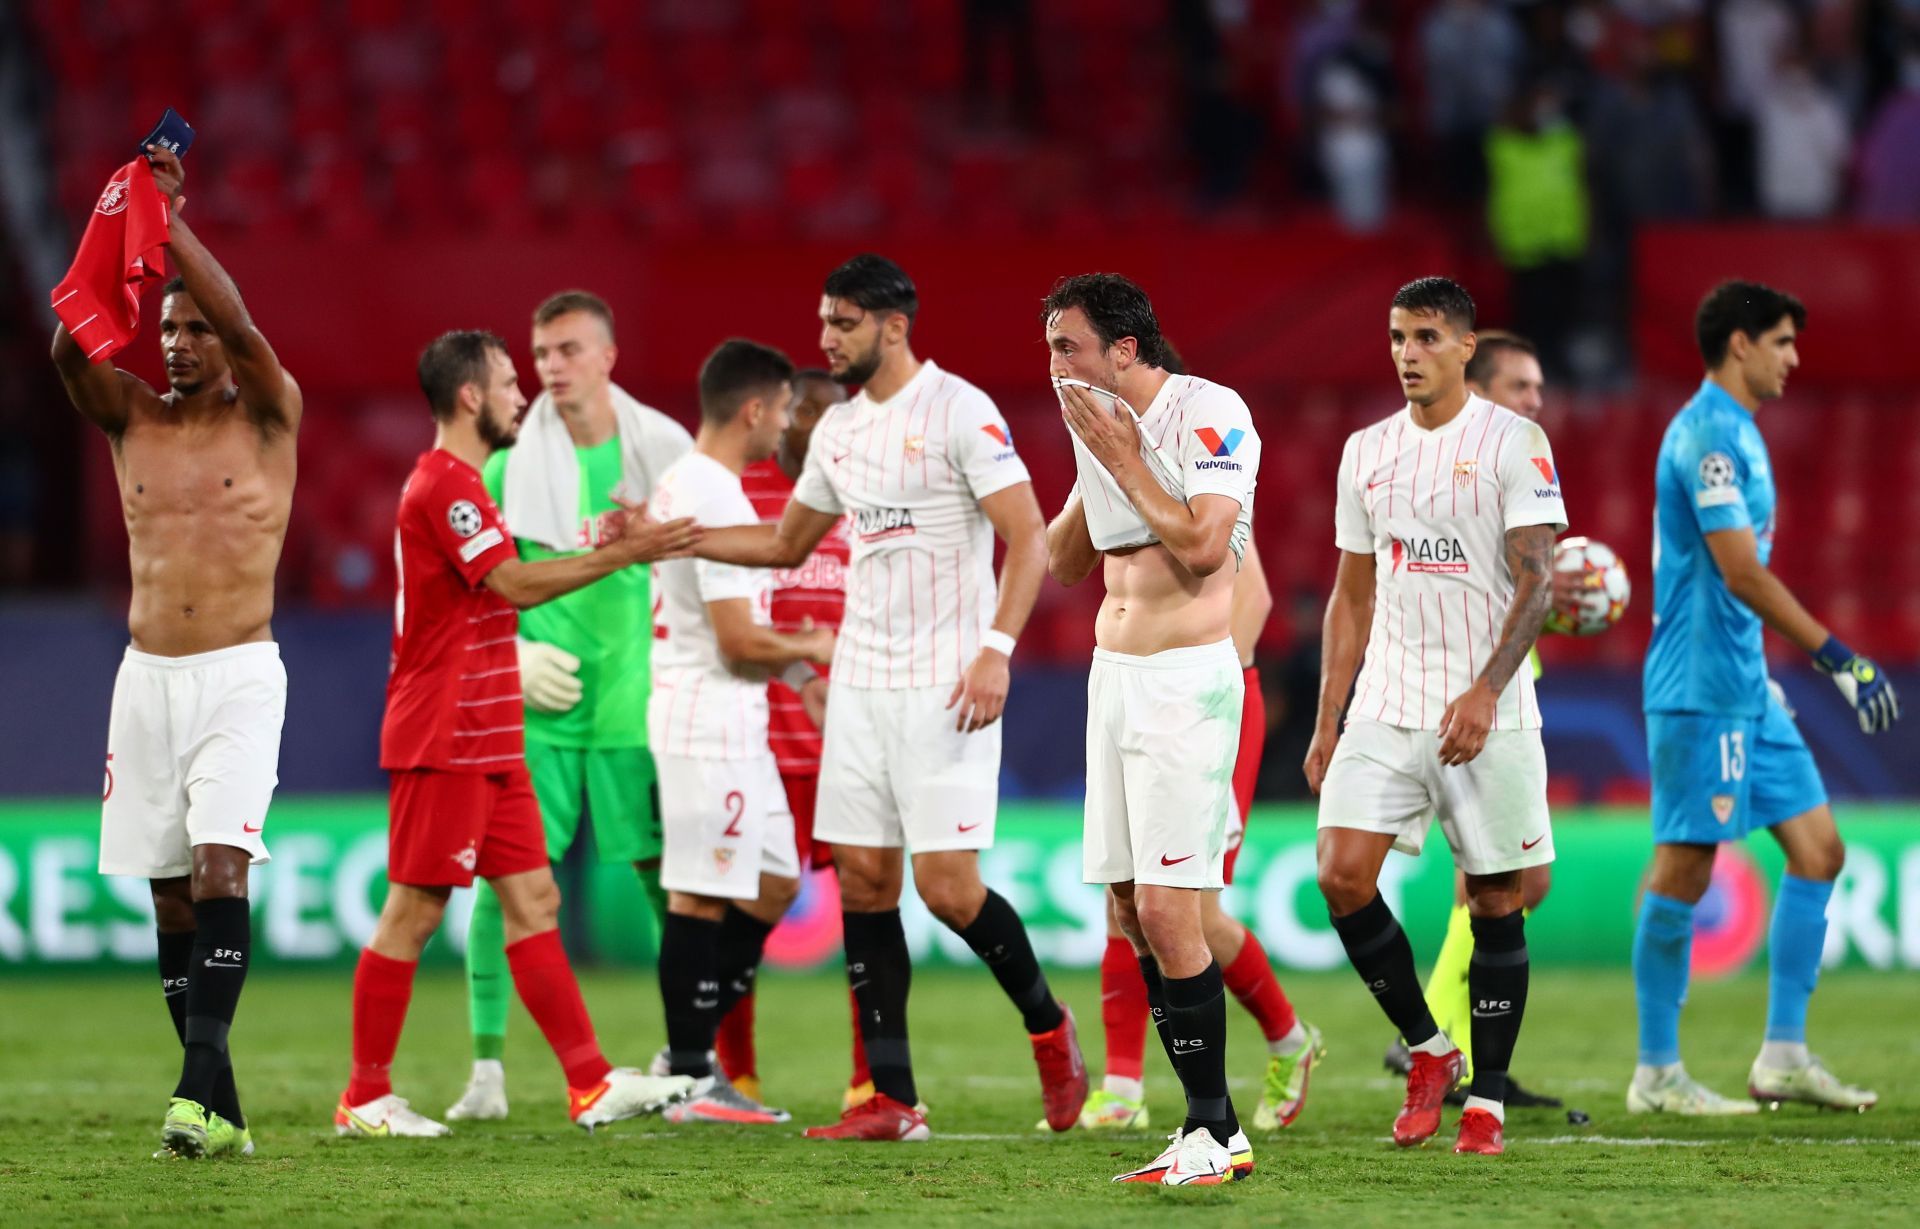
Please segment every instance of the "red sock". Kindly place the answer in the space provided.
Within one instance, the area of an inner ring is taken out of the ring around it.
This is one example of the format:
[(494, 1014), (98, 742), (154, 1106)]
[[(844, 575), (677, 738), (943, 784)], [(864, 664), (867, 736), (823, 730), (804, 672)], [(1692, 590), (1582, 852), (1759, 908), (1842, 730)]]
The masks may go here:
[(715, 1047), (719, 1063), (728, 1080), (736, 1080), (757, 1075), (757, 1059), (754, 1035), (755, 1010), (753, 993), (749, 993), (738, 1000), (722, 1019), (716, 1034)]
[(1296, 1014), (1278, 982), (1264, 948), (1249, 928), (1239, 954), (1223, 974), (1225, 985), (1256, 1020), (1268, 1042), (1278, 1040), (1292, 1030), (1296, 1022)]
[(851, 1010), (852, 1034), (852, 1061), (853, 1069), (849, 1086), (855, 1087), (872, 1082), (872, 1077), (860, 1028), (858, 1000), (850, 989), (849, 998)]
[(1242, 725), (1240, 729), (1237, 756), (1232, 782), (1234, 794), (1242, 821), (1248, 817), (1261, 763), (1267, 731), (1266, 707), (1257, 667), (1246, 667), (1243, 673), (1244, 693)]
[(507, 946), (506, 954), (516, 990), (561, 1063), (571, 1089), (589, 1089), (600, 1083), (612, 1068), (598, 1046), (593, 1027), (559, 937), (557, 928), (536, 934)]
[(391, 1092), (390, 1071), (407, 1012), (417, 963), (394, 960), (366, 948), (361, 954), (354, 978), (352, 1017), (352, 1076), (344, 1098), (348, 1106), (359, 1106)]
[(1109, 936), (1101, 964), (1102, 1017), (1106, 1039), (1106, 1074), (1135, 1081), (1141, 1079), (1149, 1007), (1138, 956), (1128, 939)]

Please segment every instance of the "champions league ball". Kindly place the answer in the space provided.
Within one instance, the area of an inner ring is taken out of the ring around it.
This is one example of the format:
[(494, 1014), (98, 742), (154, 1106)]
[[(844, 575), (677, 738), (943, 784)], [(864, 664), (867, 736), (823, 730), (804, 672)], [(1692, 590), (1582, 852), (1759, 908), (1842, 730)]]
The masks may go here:
[(1549, 615), (1544, 628), (1549, 632), (1579, 636), (1595, 635), (1608, 629), (1621, 620), (1630, 599), (1631, 585), (1625, 566), (1612, 548), (1583, 536), (1563, 538), (1557, 545), (1554, 565), (1557, 572), (1582, 574), (1583, 586), (1572, 608), (1556, 608)]

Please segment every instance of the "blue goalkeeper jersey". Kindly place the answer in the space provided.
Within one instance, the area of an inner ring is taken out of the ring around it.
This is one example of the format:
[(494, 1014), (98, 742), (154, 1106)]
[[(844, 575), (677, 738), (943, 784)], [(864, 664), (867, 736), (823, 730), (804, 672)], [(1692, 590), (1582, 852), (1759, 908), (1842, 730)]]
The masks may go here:
[(1754, 530), (1759, 563), (1769, 563), (1775, 531), (1776, 493), (1767, 448), (1752, 414), (1709, 378), (1671, 421), (1662, 443), (1656, 468), (1656, 521), (1654, 547), (1654, 628), (1644, 667), (1644, 706), (1647, 712), (1687, 712), (1758, 718), (1766, 711), (1768, 700), (1761, 618), (1730, 593), (1704, 541), (1707, 533), (1746, 527)]

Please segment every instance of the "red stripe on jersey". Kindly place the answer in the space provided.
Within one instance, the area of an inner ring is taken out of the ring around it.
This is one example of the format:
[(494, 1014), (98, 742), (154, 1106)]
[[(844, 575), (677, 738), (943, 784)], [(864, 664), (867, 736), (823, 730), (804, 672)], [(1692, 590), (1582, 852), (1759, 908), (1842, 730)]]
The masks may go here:
[(1436, 603), (1439, 616), (1443, 655), (1443, 678), (1450, 682), (1450, 656), (1448, 648), (1445, 620), (1445, 607), (1444, 596), (1437, 596)]
[[(1476, 449), (1476, 472), (1484, 461), (1485, 457), (1485, 444), (1492, 425), (1493, 415), (1490, 409), (1484, 415), (1482, 435)], [(1479, 483), (1477, 479), (1474, 485), (1475, 505), (1475, 515), (1480, 515)]]
[(1427, 666), (1426, 662), (1427, 644), (1425, 639), (1424, 604), (1424, 595), (1416, 594), (1417, 605), (1421, 616), (1422, 634), (1422, 649), (1421, 658), (1422, 676), (1421, 699), (1421, 714), (1420, 721), (1421, 727), (1425, 728), (1424, 705), (1426, 690), (1426, 684)]
[(1401, 453), (1405, 427), (1404, 419), (1398, 426), (1394, 445), (1395, 451), (1395, 459), (1394, 466), (1388, 481), (1388, 496), (1389, 502), (1388, 517), (1392, 516), (1394, 511), (1397, 482), (1398, 463)]

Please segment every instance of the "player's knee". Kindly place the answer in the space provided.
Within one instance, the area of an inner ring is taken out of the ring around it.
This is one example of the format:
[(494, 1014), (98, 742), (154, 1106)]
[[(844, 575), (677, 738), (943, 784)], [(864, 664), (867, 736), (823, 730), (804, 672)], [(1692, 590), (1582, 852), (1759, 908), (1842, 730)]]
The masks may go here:
[(156, 883), (151, 891), (157, 930), (168, 933), (181, 933), (196, 930), (196, 921), (190, 896), (183, 883), (178, 887), (169, 886), (165, 888)]
[(1522, 885), (1523, 907), (1530, 911), (1538, 908), (1548, 895), (1551, 889), (1552, 879), (1550, 864), (1531, 868), (1523, 872)]
[(797, 898), (800, 890), (800, 881), (796, 878), (769, 875), (762, 878), (759, 899), (769, 913), (784, 914)]
[(1357, 869), (1336, 863), (1323, 861), (1317, 871), (1318, 886), (1334, 916), (1345, 916), (1365, 906), (1376, 895), (1377, 887), (1370, 877)]
[(1837, 879), (1845, 863), (1845, 844), (1836, 832), (1829, 834), (1823, 839), (1806, 849), (1798, 851), (1789, 860), (1788, 872), (1799, 878), (1820, 882), (1830, 882)]
[(521, 885), (509, 896), (502, 895), (503, 912), (509, 929), (530, 934), (554, 928), (557, 924), (561, 898), (561, 893), (557, 883), (550, 875)]
[(985, 898), (985, 889), (976, 883), (960, 882), (944, 878), (930, 878), (926, 880), (916, 880), (916, 888), (927, 909), (944, 924), (953, 929), (964, 928), (975, 919)]

